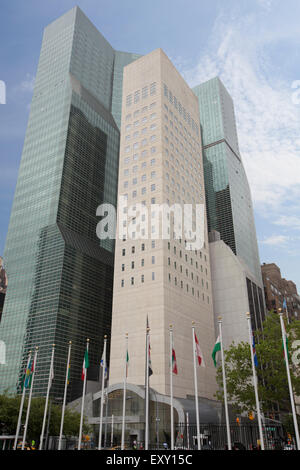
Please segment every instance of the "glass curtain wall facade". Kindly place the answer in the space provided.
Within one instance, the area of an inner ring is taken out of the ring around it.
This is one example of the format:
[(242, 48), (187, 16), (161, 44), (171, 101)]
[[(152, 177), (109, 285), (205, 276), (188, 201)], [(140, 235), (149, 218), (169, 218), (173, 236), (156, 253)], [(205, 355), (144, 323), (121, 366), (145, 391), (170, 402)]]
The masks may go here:
[(46, 395), (52, 343), (56, 344), (53, 385), (51, 391), (54, 397), (62, 396), (66, 369), (68, 342), (72, 340), (69, 399), (77, 398), (82, 392), (81, 371), (86, 339), (90, 338), (90, 357), (89, 379), (97, 381), (104, 333), (110, 335), (112, 301), (114, 244), (113, 240), (99, 240), (96, 235), (96, 226), (99, 221), (95, 211), (101, 203), (110, 203), (116, 206), (120, 132), (114, 116), (121, 116), (122, 64), (135, 59), (136, 55), (116, 52), (80, 10), (76, 6), (45, 29), (28, 124), (8, 232), (4, 256), (9, 282), (0, 330), (0, 339), (6, 342), (6, 365), (0, 365), (1, 391), (8, 390), (12, 392), (18, 390), (29, 350), (39, 345), (34, 395)]
[(204, 162), (205, 185), (208, 217), (208, 231), (217, 230), (220, 234), (222, 240), (231, 248), (234, 253), (242, 258), (261, 285), (261, 273), (252, 203), (250, 190), (239, 150), (233, 101), (220, 79), (216, 77), (192, 89), (199, 101), (200, 119), (202, 131)]

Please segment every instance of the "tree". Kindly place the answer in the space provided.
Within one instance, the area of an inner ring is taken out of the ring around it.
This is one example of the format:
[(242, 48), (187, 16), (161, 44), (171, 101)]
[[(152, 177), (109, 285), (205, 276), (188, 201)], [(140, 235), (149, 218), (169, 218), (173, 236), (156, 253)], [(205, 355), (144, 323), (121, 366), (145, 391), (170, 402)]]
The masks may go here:
[[(258, 362), (258, 367), (256, 368), (258, 380), (258, 392), (262, 410), (266, 415), (279, 407), (282, 412), (290, 412), (290, 401), (284, 357), (280, 324), (280, 320), (277, 314), (270, 312), (264, 321), (262, 330), (258, 330), (254, 332)], [(228, 350), (224, 351), (227, 382), (227, 386), (228, 398), (237, 413), (254, 411), (255, 407), (255, 398), (252, 379), (251, 355), (250, 350), (249, 343), (242, 342), (238, 344), (232, 343)], [(289, 350), (289, 355), (290, 359), (296, 355), (296, 340), (300, 339), (300, 321), (293, 321), (290, 325), (286, 325), (286, 330), (288, 338)], [(290, 367), (292, 384), (295, 395), (300, 395), (300, 373), (299, 366), (296, 361), (290, 361)], [(222, 381), (222, 371), (220, 366), (217, 372), (217, 381), (221, 389), (217, 394), (217, 398), (223, 400)]]
[[(15, 395), (2, 394), (0, 397), (0, 434), (5, 434), (14, 435), (16, 430), (20, 404), (21, 396)], [(32, 399), (27, 435), (27, 440), (30, 441), (34, 440), (38, 442), (40, 438), (45, 404), (45, 398), (37, 397)], [(66, 408), (64, 422), (64, 436), (77, 436), (79, 431), (80, 417), (80, 413), (72, 411)], [(60, 432), (61, 412), (61, 406), (51, 403), (51, 416), (49, 426), (49, 434), (57, 436)], [(22, 423), (25, 422), (27, 406), (27, 400), (26, 398), (24, 405), (22, 417)], [(88, 427), (85, 422), (83, 428), (84, 432), (88, 431)]]

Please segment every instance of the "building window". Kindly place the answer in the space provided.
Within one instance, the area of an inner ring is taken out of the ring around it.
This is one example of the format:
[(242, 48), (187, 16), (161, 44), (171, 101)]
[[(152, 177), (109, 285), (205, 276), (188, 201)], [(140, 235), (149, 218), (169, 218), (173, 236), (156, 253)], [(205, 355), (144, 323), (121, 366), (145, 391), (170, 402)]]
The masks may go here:
[(138, 90), (139, 91), (135, 91), (134, 96), (134, 103), (135, 103), (139, 102), (140, 98), (140, 91)]
[(122, 256), (125, 256), (126, 251), (124, 247), (122, 250)]
[(130, 106), (132, 103), (132, 94), (128, 94), (130, 95), (127, 95), (126, 100), (126, 106)]
[(148, 94), (148, 87), (147, 86), (143, 88), (142, 89), (142, 98), (147, 98)]
[(156, 94), (156, 82), (154, 82), (150, 84), (150, 95), (152, 95)]
[(124, 279), (122, 279), (121, 282), (121, 287), (124, 287)]
[(144, 283), (144, 274), (142, 274), (141, 277), (141, 283)]
[(155, 280), (155, 272), (152, 272), (152, 280)]
[(134, 277), (131, 277), (131, 285), (134, 285)]
[(155, 264), (155, 256), (152, 256), (152, 264)]
[(125, 271), (125, 264), (122, 264), (122, 271)]
[(141, 251), (145, 251), (145, 245), (143, 242), (141, 246)]

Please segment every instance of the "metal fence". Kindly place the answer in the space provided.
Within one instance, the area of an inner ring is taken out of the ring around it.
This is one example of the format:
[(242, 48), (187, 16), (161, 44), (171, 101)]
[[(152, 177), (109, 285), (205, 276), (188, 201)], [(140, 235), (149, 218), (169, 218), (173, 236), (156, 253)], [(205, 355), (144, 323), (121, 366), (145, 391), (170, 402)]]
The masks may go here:
[[(259, 429), (257, 423), (243, 424), (231, 423), (230, 430), (232, 447), (241, 450), (253, 450), (259, 448)], [(225, 424), (201, 424), (200, 429), (200, 444), (202, 450), (224, 450), (227, 446), (227, 433)], [(174, 439), (175, 449), (197, 450), (198, 448), (196, 425), (183, 423), (176, 426), (174, 434)], [(282, 449), (286, 441), (286, 434), (282, 426), (277, 424), (263, 426), (263, 432), (265, 449), (271, 450)], [(163, 437), (160, 433), (159, 440), (157, 435), (150, 435), (149, 450), (162, 449), (170, 449), (171, 436), (169, 430), (163, 432)], [(76, 437), (72, 439), (63, 439), (62, 445), (62, 449), (69, 450), (77, 449), (78, 441)], [(130, 439), (125, 441), (125, 449), (144, 449), (144, 442), (140, 442)], [(97, 447), (97, 443), (94, 438), (87, 442), (82, 442), (82, 449), (93, 449)], [(50, 437), (47, 448), (54, 451), (58, 446), (58, 437)], [(120, 435), (115, 435), (113, 447), (116, 450), (120, 448)], [(106, 448), (110, 448), (109, 443)]]
[[(248, 424), (238, 424), (234, 423), (230, 425), (230, 433), (232, 446), (240, 450), (249, 450), (258, 448), (259, 444), (259, 430), (258, 425), (254, 423)], [(202, 449), (223, 450), (227, 448), (227, 433), (225, 424), (202, 424), (200, 427), (200, 443)], [(196, 425), (191, 425), (187, 426), (186, 424), (181, 425), (179, 424), (176, 429), (175, 444), (175, 448), (198, 449), (197, 436), (197, 432)], [(280, 448), (284, 445), (285, 439), (285, 434), (283, 428), (280, 424), (263, 426), (263, 433), (265, 448), (271, 450)]]

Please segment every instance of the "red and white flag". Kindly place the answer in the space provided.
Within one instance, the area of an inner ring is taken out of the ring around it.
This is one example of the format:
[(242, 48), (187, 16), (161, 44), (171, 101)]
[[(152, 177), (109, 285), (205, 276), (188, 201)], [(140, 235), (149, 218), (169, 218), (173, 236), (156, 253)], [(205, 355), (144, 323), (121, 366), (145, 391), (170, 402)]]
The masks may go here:
[(178, 373), (177, 364), (175, 350), (173, 346), (172, 349), (172, 371), (176, 376)]
[(196, 333), (194, 333), (195, 339), (195, 348), (199, 366), (201, 367), (205, 367), (204, 357), (202, 352), (197, 338)]

